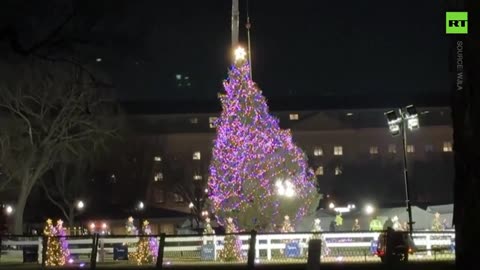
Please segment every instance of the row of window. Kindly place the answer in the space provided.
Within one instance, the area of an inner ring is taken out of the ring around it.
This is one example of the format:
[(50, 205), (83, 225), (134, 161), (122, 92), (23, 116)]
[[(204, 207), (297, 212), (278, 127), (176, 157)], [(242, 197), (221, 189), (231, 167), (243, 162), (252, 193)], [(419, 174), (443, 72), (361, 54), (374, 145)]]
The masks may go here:
[[(154, 174), (154, 182), (163, 181), (164, 179), (163, 173), (161, 172), (157, 172), (155, 173)], [(193, 176), (193, 180), (198, 181), (203, 179), (202, 175), (198, 174), (194, 174)]]
[[(201, 152), (197, 151), (193, 153), (192, 158), (194, 160), (201, 160)], [(154, 156), (154, 161), (157, 162), (161, 162), (162, 160), (161, 156)]]
[[(324, 167), (320, 165), (320, 167), (319, 165), (315, 171), (315, 175), (320, 176), (324, 175)], [(334, 170), (334, 174), (337, 175), (341, 175), (343, 172), (343, 170), (341, 166), (336, 166)]]
[[(453, 147), (451, 142), (444, 142), (443, 144), (442, 151), (445, 152), (451, 152), (453, 151)], [(343, 155), (343, 147), (341, 146), (334, 146), (333, 151), (334, 156), (339, 156)], [(323, 156), (324, 152), (322, 147), (314, 147), (313, 154), (315, 156)], [(371, 146), (369, 149), (369, 153), (372, 155), (379, 154), (379, 147), (377, 146)], [(395, 144), (392, 144), (388, 145), (388, 153), (392, 153), (393, 154), (397, 153), (397, 147)], [(406, 150), (409, 153), (414, 153), (415, 151), (415, 146), (413, 145), (407, 145)], [(433, 152), (434, 150), (434, 146), (432, 145), (426, 145), (425, 148), (425, 152)]]
[[(218, 118), (219, 117), (209, 117), (209, 127), (211, 128), (215, 128), (216, 126), (215, 124)], [(295, 121), (299, 120), (299, 115), (295, 113), (291, 114), (289, 114), (289, 118), (291, 121)], [(198, 118), (190, 118), (190, 123), (193, 124), (198, 124)]]

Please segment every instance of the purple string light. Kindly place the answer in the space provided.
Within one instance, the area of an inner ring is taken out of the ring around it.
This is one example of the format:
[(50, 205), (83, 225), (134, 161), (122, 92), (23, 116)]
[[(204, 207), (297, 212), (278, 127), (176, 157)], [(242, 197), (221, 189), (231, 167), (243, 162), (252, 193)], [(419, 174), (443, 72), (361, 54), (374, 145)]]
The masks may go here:
[[(307, 159), (302, 150), (293, 143), (290, 130), (282, 130), (279, 126), (279, 120), (269, 114), (267, 103), (265, 98), (249, 76), (249, 63), (239, 66), (232, 66), (229, 73), (229, 77), (224, 83), (225, 93), (219, 95), (223, 110), (220, 117), (216, 122), (217, 137), (214, 143), (212, 160), (210, 166), (209, 193), (213, 209), (220, 224), (225, 224), (225, 218), (231, 216), (238, 220), (243, 220), (242, 213), (256, 213), (252, 220), (267, 220), (278, 224), (282, 221), (285, 213), (295, 217), (293, 222), (300, 220), (306, 213), (313, 201), (317, 196), (313, 171), (307, 167)], [(289, 198), (278, 196), (275, 184), (278, 179), (291, 181), (296, 196)], [(238, 222), (242, 229), (252, 229), (254, 225), (252, 221)]]

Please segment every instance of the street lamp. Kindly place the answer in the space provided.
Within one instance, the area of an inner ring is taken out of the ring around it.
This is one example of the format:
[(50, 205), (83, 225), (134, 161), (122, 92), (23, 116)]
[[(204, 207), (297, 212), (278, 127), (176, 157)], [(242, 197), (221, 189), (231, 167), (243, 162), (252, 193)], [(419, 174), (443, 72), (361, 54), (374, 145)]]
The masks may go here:
[(370, 215), (374, 213), (375, 212), (375, 208), (371, 205), (369, 204), (365, 206), (365, 213), (368, 215)]
[(392, 110), (385, 113), (391, 134), (394, 136), (400, 135), (402, 136), (403, 152), (404, 181), (405, 189), (406, 203), (409, 221), (409, 231), (411, 235), (413, 232), (413, 221), (411, 205), (408, 172), (407, 149), (407, 128), (412, 131), (419, 128), (419, 123), (418, 114), (416, 109), (414, 105), (409, 105), (402, 109)]
[(329, 205), (329, 209), (334, 209), (335, 207), (335, 205), (332, 201)]
[(83, 201), (81, 200), (79, 200), (76, 205), (76, 206), (78, 210), (82, 210), (84, 207), (85, 206)]
[(138, 208), (137, 206), (138, 210), (143, 210), (144, 208), (144, 204), (141, 200), (138, 204)]
[(12, 214), (14, 209), (13, 208), (11, 205), (6, 205), (5, 208), (5, 214), (9, 216), (10, 215)]

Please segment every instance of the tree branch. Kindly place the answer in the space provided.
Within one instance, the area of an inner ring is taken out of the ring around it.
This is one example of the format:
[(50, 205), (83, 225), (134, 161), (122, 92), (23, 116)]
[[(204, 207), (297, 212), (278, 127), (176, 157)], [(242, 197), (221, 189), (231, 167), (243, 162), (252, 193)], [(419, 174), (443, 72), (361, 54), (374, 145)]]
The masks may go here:
[(41, 181), (41, 185), (49, 201), (62, 211), (63, 214), (66, 219), (69, 219), (69, 216), (64, 206), (63, 206), (59, 203), (53, 197), (50, 193), (50, 189), (48, 188), (44, 182), (45, 181)]

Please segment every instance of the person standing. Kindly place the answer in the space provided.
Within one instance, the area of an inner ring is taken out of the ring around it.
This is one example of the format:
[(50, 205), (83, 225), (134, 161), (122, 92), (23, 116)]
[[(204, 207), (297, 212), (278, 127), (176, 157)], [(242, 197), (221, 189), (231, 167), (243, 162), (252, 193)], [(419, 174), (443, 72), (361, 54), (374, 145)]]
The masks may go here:
[(357, 219), (355, 219), (354, 224), (352, 228), (352, 231), (360, 231), (360, 227), (359, 220)]

